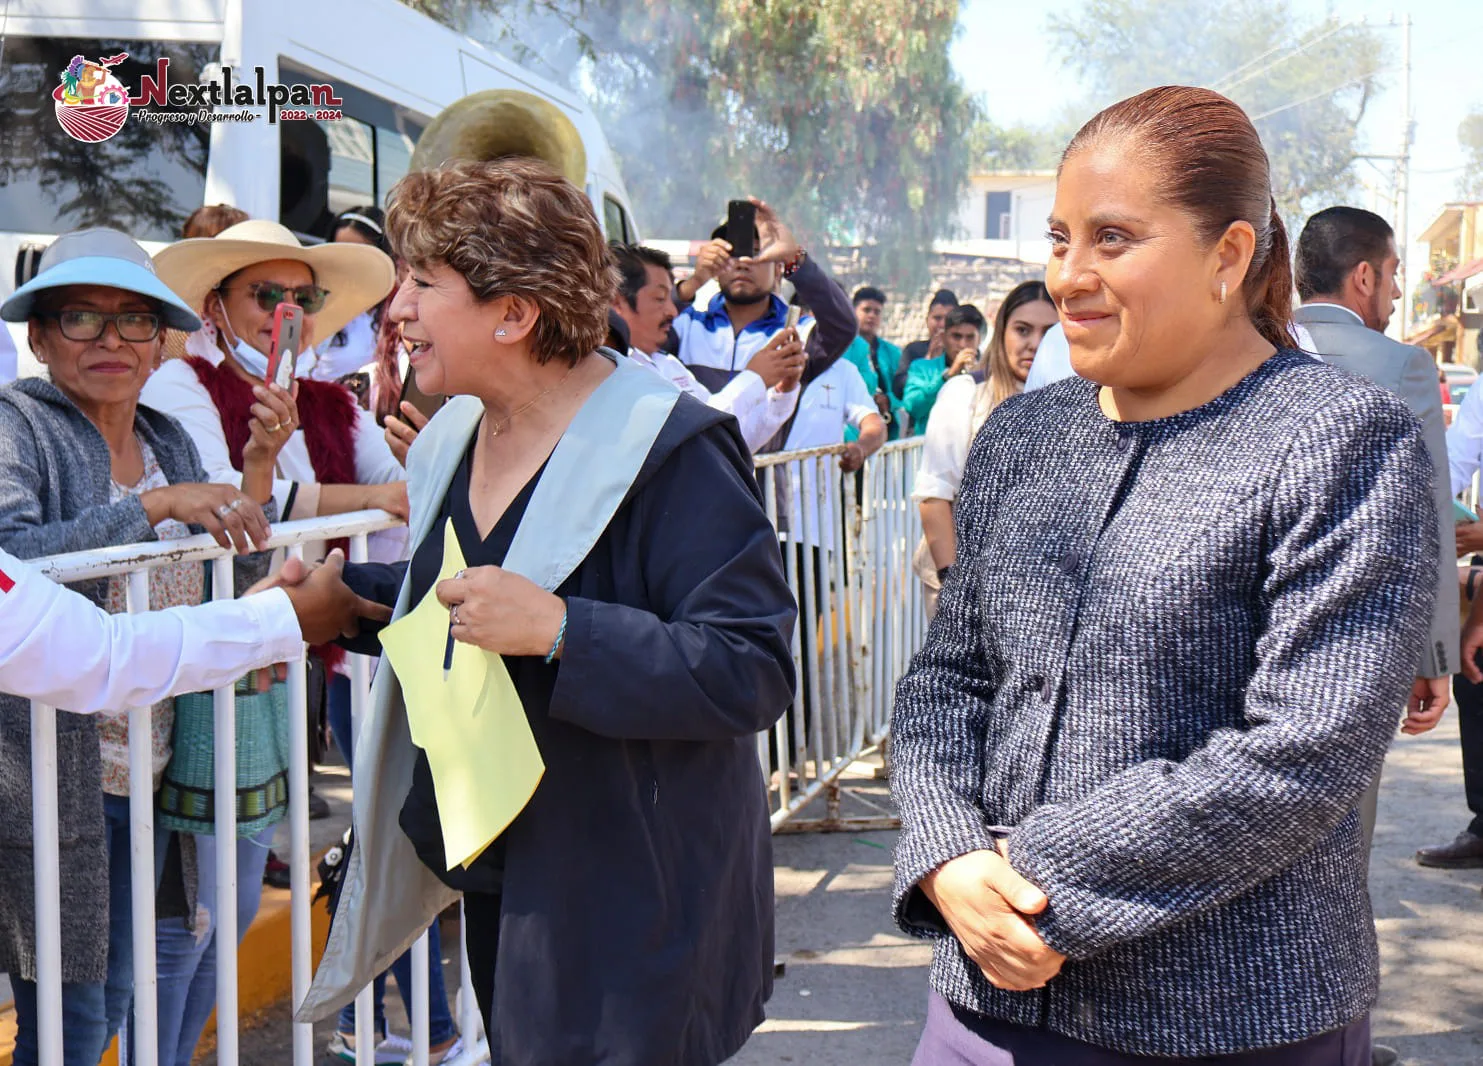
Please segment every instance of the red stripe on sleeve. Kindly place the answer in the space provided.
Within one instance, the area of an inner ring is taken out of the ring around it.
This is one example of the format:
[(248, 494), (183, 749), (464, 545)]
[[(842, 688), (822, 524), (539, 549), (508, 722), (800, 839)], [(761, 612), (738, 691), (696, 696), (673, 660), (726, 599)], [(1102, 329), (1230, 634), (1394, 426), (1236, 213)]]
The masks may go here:
[(14, 587), (14, 581), (6, 574), (0, 570), (0, 593), (9, 593)]

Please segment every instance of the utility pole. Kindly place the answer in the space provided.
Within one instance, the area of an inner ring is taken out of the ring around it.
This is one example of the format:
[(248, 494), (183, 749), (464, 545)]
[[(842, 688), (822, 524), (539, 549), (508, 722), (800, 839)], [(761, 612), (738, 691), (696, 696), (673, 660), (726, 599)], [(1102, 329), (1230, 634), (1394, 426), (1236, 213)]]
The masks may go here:
[(1402, 46), (1402, 106), (1403, 114), (1402, 143), (1397, 168), (1398, 178), (1397, 185), (1398, 216), (1397, 221), (1398, 252), (1404, 285), (1401, 310), (1401, 340), (1410, 333), (1412, 312), (1411, 292), (1419, 277), (1413, 277), (1409, 267), (1410, 234), (1409, 229), (1409, 181), (1413, 124), (1411, 90), (1411, 39), (1412, 17), (1408, 10), (1402, 24), (1403, 39)]

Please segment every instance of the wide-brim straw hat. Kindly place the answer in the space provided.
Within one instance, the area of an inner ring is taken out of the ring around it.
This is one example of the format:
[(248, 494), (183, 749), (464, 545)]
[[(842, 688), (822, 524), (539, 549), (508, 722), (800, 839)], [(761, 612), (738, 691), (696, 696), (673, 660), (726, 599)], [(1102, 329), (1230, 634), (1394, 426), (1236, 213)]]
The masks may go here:
[(329, 292), (324, 306), (314, 317), (315, 342), (328, 340), (358, 315), (378, 305), (395, 286), (396, 276), (394, 261), (377, 248), (357, 243), (328, 243), (304, 247), (287, 227), (268, 220), (248, 220), (227, 228), (215, 237), (182, 240), (161, 250), (153, 257), (158, 276), (196, 311), (202, 312), (207, 295), (231, 274), (258, 263), (285, 259), (303, 262), (313, 270), (316, 284)]

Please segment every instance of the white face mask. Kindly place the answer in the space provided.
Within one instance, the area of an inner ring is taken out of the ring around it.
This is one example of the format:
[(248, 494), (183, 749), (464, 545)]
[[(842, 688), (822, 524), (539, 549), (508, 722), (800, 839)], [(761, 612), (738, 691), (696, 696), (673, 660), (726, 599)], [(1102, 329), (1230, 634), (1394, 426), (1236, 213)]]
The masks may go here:
[(257, 378), (265, 380), (268, 372), (268, 357), (254, 348), (245, 341), (236, 335), (235, 329), (231, 324), (223, 302), (221, 306), (224, 321), (227, 327), (222, 336), (229, 334), (234, 337), (228, 352), (244, 369)]

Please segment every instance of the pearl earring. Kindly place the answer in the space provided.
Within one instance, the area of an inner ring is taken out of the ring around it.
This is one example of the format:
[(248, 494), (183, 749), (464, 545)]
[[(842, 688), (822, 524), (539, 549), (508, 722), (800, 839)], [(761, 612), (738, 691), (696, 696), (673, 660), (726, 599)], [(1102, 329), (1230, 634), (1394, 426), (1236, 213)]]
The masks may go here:
[(1222, 304), (1226, 303), (1227, 291), (1227, 284), (1223, 279), (1220, 283), (1219, 294), (1218, 300)]

